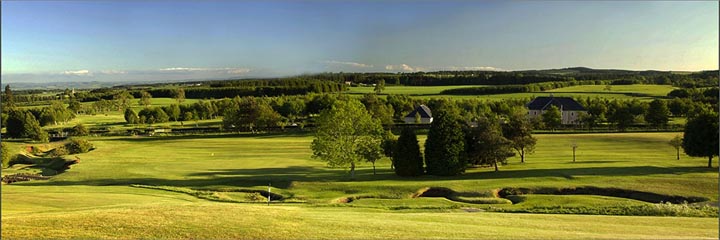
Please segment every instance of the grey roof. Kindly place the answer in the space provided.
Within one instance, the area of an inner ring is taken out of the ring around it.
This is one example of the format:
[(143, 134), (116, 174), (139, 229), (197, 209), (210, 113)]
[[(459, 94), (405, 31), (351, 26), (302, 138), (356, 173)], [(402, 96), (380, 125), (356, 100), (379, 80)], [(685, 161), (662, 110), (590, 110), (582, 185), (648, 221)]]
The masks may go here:
[(534, 99), (534, 100), (527, 104), (528, 110), (545, 110), (548, 106), (554, 105), (559, 108), (565, 111), (585, 111), (586, 109), (581, 105), (573, 99), (569, 97), (554, 97), (538, 97)]
[(432, 118), (431, 111), (428, 107), (424, 105), (420, 105), (407, 115), (404, 117), (415, 117), (416, 113), (419, 113), (420, 117), (423, 118)]

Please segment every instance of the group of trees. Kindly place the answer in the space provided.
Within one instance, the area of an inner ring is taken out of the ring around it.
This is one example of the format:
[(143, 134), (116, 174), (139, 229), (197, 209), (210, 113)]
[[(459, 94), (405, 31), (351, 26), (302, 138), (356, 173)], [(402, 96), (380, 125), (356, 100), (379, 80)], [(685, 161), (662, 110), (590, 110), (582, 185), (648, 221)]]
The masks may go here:
[(416, 176), (424, 174), (447, 176), (462, 174), (470, 165), (494, 165), (497, 172), (499, 164), (507, 164), (507, 158), (515, 155), (513, 150), (518, 152), (524, 163), (526, 154), (533, 151), (536, 140), (531, 134), (532, 125), (523, 112), (516, 109), (509, 120), (492, 114), (477, 117), (474, 122), (467, 122), (462, 116), (458, 107), (448, 102), (436, 103), (442, 106), (435, 112), (425, 145), (425, 154), (421, 154), (415, 131), (410, 128), (403, 128), (397, 141), (389, 133), (384, 133), (379, 119), (372, 118), (370, 113), (359, 101), (352, 99), (342, 99), (334, 102), (331, 108), (322, 111), (317, 121), (317, 128), (315, 138), (312, 144), (313, 156), (327, 162), (330, 167), (349, 167), (353, 177), (356, 164), (363, 160), (373, 163), (384, 155), (392, 158), (394, 172), (401, 176)]

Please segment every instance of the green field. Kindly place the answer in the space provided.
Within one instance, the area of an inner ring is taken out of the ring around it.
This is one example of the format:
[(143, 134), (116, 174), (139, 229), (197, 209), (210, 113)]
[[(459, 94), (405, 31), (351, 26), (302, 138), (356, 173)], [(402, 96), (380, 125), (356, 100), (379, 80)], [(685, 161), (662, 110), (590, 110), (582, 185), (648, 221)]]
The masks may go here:
[[(96, 238), (100, 237), (157, 238), (552, 238), (717, 238), (718, 221), (712, 218), (681, 217), (500, 213), (488, 210), (522, 211), (562, 206), (570, 209), (579, 207), (606, 208), (621, 206), (655, 206), (649, 203), (630, 199), (589, 195), (529, 195), (519, 204), (475, 204), (439, 198), (410, 198), (412, 194), (424, 187), (444, 187), (466, 194), (469, 200), (491, 198), (494, 190), (506, 187), (609, 187), (671, 195), (705, 197), (717, 203), (718, 176), (717, 168), (705, 169), (706, 159), (683, 156), (680, 161), (674, 159), (674, 149), (665, 143), (676, 133), (622, 133), (618, 134), (540, 134), (536, 154), (529, 155), (523, 165), (514, 157), (496, 173), (489, 168), (471, 169), (459, 177), (435, 177), (403, 178), (394, 176), (387, 160), (378, 163), (378, 175), (373, 175), (369, 164), (362, 165), (355, 180), (350, 179), (345, 169), (328, 169), (323, 163), (312, 159), (309, 147), (312, 137), (307, 135), (225, 135), (158, 137), (113, 137), (89, 138), (98, 149), (78, 156), (82, 160), (66, 172), (46, 181), (23, 182), (2, 186), (2, 238)], [(266, 207), (261, 199), (248, 200), (250, 195), (239, 191), (267, 189), (267, 183), (273, 184), (272, 192), (283, 195), (285, 199)], [(571, 142), (578, 142), (577, 162), (572, 162)], [(17, 166), (4, 170), (3, 174), (28, 171)], [(160, 187), (174, 191), (139, 188), (135, 184)], [(211, 194), (209, 199), (176, 191)], [(19, 151), (26, 144), (15, 142), (10, 145)], [(340, 203), (344, 197), (358, 199), (350, 203)], [(225, 203), (235, 200), (254, 203)]]
[[(438, 95), (441, 91), (449, 89), (463, 88), (470, 87), (480, 87), (483, 85), (459, 85), (457, 86), (386, 86), (384, 91), (382, 91), (382, 94), (404, 94), (416, 96), (425, 95)], [(353, 94), (360, 94), (373, 93), (375, 88), (371, 86), (369, 87), (350, 87), (348, 93)]]
[[(630, 100), (628, 99), (651, 100), (660, 97), (664, 97), (675, 88), (669, 85), (647, 85), (637, 84), (635, 85), (612, 85), (610, 90), (605, 89), (606, 85), (588, 85), (576, 86), (554, 89), (542, 92), (518, 93), (479, 95), (440, 95), (441, 90), (469, 87), (482, 87), (473, 85), (461, 86), (387, 86), (383, 94), (407, 94), (417, 98), (427, 99), (432, 98), (474, 99), (500, 100), (511, 99), (528, 99), (540, 96), (547, 96), (551, 94), (555, 96), (582, 98), (600, 98)], [(361, 94), (373, 92), (373, 87), (351, 87), (349, 93), (354, 94)]]

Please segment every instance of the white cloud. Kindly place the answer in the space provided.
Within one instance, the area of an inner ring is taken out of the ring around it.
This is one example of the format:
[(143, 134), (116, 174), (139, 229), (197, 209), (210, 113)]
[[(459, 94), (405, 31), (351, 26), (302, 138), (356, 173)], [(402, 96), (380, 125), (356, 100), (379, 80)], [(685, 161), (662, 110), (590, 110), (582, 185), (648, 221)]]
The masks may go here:
[(127, 74), (127, 72), (126, 71), (114, 70), (104, 70), (100, 71), (100, 73), (105, 74)]
[(250, 69), (244, 68), (234, 68), (230, 69), (227, 69), (227, 73), (230, 74), (242, 74), (250, 72)]
[(92, 73), (88, 70), (80, 70), (72, 71), (68, 70), (61, 73), (61, 74), (66, 75), (83, 76), (92, 76)]
[(363, 68), (370, 68), (374, 66), (372, 65), (354, 62), (347, 62), (331, 60), (329, 61), (324, 61), (324, 63), (332, 65), (341, 65), (354, 67)]
[(205, 68), (195, 68), (177, 67), (172, 67), (170, 68), (163, 68), (158, 70), (163, 71), (201, 71), (208, 70)]
[(386, 65), (385, 68), (387, 70), (394, 70), (406, 72), (425, 71), (426, 69), (427, 68), (419, 67), (415, 66), (415, 67), (405, 64), (401, 64), (399, 65)]
[(438, 69), (442, 70), (461, 71), (504, 71), (504, 70), (499, 68), (488, 66), (465, 66), (461, 67), (455, 66), (451, 66), (447, 67), (442, 67)]
[(228, 74), (241, 74), (250, 72), (250, 68), (199, 68), (177, 67), (171, 67), (169, 68), (165, 68), (159, 69), (159, 71), (164, 72), (216, 72), (220, 72)]

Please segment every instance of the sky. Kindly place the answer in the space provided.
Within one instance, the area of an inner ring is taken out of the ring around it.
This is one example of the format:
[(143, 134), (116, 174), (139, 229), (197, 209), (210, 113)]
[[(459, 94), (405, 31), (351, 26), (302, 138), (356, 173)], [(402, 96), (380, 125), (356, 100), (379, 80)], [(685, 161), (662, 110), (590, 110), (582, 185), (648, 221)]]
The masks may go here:
[(579, 66), (604, 69), (696, 71), (718, 69), (718, 1), (691, 2), (649, 1), (388, 1), (384, 0), (346, 1), (223, 1), (2, 1), (2, 82), (84, 81), (151, 81), (190, 79), (274, 77), (323, 72), (403, 72), (449, 70), (496, 70), (501, 71), (562, 68)]

